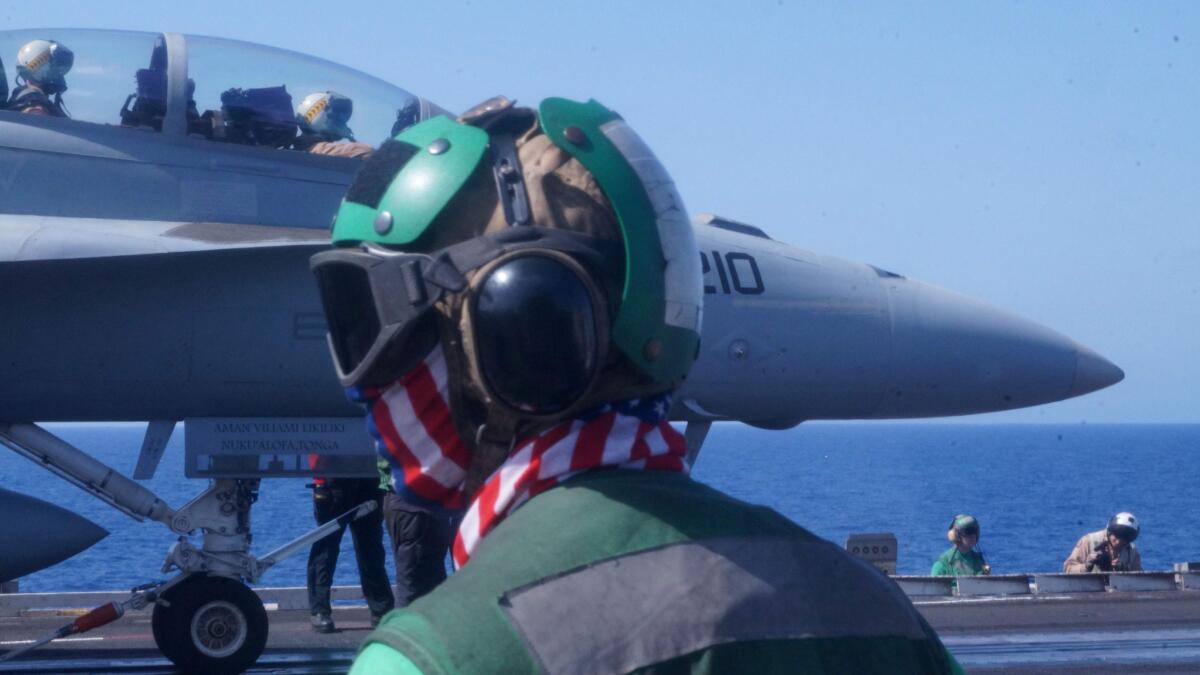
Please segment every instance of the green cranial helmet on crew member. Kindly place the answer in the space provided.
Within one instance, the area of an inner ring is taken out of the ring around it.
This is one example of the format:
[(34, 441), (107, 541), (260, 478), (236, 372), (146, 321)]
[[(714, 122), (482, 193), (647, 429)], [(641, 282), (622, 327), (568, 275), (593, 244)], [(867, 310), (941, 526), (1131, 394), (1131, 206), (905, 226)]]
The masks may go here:
[(952, 520), (947, 530), (947, 538), (952, 545), (932, 565), (930, 574), (934, 576), (967, 576), (983, 574), (990, 574), (991, 569), (983, 555), (976, 547), (980, 533), (980, 527), (977, 519), (969, 514), (958, 514)]
[(978, 521), (974, 516), (967, 514), (958, 514), (952, 521), (948, 530), (948, 539), (953, 543), (957, 543), (964, 536), (974, 536), (978, 537), (980, 533), (980, 527)]
[[(702, 297), (698, 255), (690, 222), (670, 179), (648, 148), (618, 115), (598, 103), (548, 99), (535, 112), (496, 98), (455, 120), (441, 116), (416, 124), (384, 144), (364, 166), (337, 213), (332, 235), (335, 246), (380, 254), (380, 265), (359, 259), (337, 267), (338, 249), (313, 258), (330, 322), (335, 363), (344, 386), (379, 385), (413, 365), (428, 349), (432, 328), (418, 326), (438, 298), (445, 298), (442, 312), (461, 331), (465, 365), (476, 394), (487, 409), (506, 408), (513, 416), (545, 420), (562, 418), (591, 404), (672, 389), (680, 383), (697, 355)], [(536, 296), (513, 301), (529, 307), (559, 308), (567, 326), (558, 346), (496, 364), (510, 350), (530, 349), (527, 344), (499, 344), (497, 333), (482, 327), (504, 313), (503, 307), (485, 307), (487, 299), (502, 292)], [(507, 376), (548, 380), (526, 390), (544, 389), (563, 372), (540, 372), (529, 363), (545, 363), (589, 330), (596, 336), (583, 338), (599, 352), (573, 363), (589, 383), (554, 391), (556, 401), (574, 397), (570, 404), (539, 410), (540, 404), (497, 393)], [(383, 271), (388, 251), (435, 254), (417, 265), (422, 281)], [(378, 297), (395, 297), (402, 286), (415, 311), (381, 307)], [(574, 324), (570, 303), (595, 304), (587, 328)], [(420, 344), (408, 358), (396, 358), (406, 344)], [(373, 315), (370, 330), (359, 330), (364, 314)], [(508, 273), (524, 279), (520, 284), (501, 283)], [(377, 364), (393, 365), (392, 370), (372, 372)]]

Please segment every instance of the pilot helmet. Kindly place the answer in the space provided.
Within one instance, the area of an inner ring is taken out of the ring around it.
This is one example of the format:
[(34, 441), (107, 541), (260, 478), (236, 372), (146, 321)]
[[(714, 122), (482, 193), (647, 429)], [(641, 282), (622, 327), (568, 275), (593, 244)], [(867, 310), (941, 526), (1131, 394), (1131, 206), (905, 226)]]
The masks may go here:
[(310, 93), (301, 101), (296, 110), (296, 120), (302, 129), (308, 129), (335, 140), (347, 139), (354, 140), (353, 133), (347, 124), (353, 112), (353, 104), (352, 99), (332, 91)]
[(598, 103), (547, 98), (535, 112), (498, 96), (455, 120), (442, 115), (416, 124), (383, 144), (361, 169), (341, 205), (331, 232), (336, 249), (315, 255), (312, 260), (328, 321), (330, 346), (341, 383), (347, 387), (381, 387), (413, 368), (440, 343), (459, 389), (450, 413), (476, 416), (462, 423), (477, 434), (498, 424), (509, 432), (557, 422), (598, 404), (668, 391), (679, 385), (698, 354), (702, 299), (698, 249), (681, 200), (663, 166), (622, 117)]
[(421, 111), (420, 101), (415, 98), (411, 98), (397, 109), (396, 118), (391, 129), (390, 136), (394, 137), (404, 130), (420, 121)]
[(49, 94), (65, 92), (67, 88), (64, 77), (70, 70), (73, 64), (74, 56), (72, 51), (63, 45), (52, 40), (37, 39), (27, 43), (18, 51), (16, 68), (18, 76), (28, 82), (36, 82)]
[(1106, 528), (1108, 533), (1113, 534), (1125, 541), (1130, 543), (1136, 540), (1140, 531), (1139, 523), (1133, 514), (1128, 512), (1120, 512), (1111, 518)]

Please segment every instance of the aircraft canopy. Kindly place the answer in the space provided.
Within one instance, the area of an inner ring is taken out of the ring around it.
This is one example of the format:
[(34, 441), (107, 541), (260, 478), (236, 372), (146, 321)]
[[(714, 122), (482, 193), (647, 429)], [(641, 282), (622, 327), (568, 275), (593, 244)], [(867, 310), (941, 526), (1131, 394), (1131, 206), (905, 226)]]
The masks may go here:
[[(158, 131), (166, 135), (201, 137), (219, 141), (280, 147), (280, 139), (295, 131), (295, 108), (306, 96), (315, 92), (334, 91), (353, 100), (353, 113), (349, 123), (356, 139), (376, 146), (389, 137), (398, 115), (422, 118), (445, 111), (376, 77), (315, 57), (296, 52), (234, 40), (178, 34), (79, 29), (0, 30), (0, 56), (10, 91), (16, 88), (16, 59), (19, 48), (33, 39), (54, 40), (68, 47), (75, 55), (74, 65), (65, 77), (68, 87), (62, 99), (73, 120)], [(252, 108), (255, 120), (271, 124), (270, 133), (243, 133), (237, 125)]]

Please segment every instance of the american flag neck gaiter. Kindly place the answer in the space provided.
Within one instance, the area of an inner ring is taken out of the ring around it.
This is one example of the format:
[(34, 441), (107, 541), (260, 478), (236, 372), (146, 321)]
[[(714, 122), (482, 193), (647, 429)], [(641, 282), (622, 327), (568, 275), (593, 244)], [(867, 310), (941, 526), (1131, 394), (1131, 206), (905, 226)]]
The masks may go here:
[(455, 428), (448, 401), (448, 374), (444, 353), (439, 345), (415, 368), (386, 387), (347, 388), (347, 396), (365, 406), (368, 430), (375, 440), (377, 452), (388, 461), (391, 471), (391, 484), (394, 491), (404, 499), (421, 505), (453, 511), (464, 508), (463, 484), (470, 461), (470, 452)]
[(450, 414), (445, 356), (439, 345), (419, 366), (385, 388), (348, 389), (348, 395), (368, 408), (367, 423), (380, 455), (391, 465), (393, 489), (405, 499), (453, 511), (467, 506), (451, 550), (456, 569), (466, 564), (479, 542), (511, 513), (533, 497), (582, 472), (602, 468), (688, 472), (685, 438), (666, 421), (671, 399), (668, 393), (601, 405), (516, 444), (505, 462), (491, 474), (468, 505), (463, 489), (471, 454), (456, 431)]

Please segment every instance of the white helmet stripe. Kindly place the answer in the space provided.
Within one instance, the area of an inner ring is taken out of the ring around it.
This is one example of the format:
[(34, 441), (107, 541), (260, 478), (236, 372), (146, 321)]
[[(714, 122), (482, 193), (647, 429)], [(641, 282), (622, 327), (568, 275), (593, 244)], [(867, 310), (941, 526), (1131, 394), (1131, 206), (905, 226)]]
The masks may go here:
[(664, 318), (665, 324), (699, 332), (703, 302), (700, 261), (696, 254), (697, 248), (685, 206), (669, 174), (639, 135), (620, 118), (602, 125), (601, 130), (630, 164), (645, 188), (657, 217), (657, 228), (666, 265), (664, 276), (664, 291), (666, 304)]

